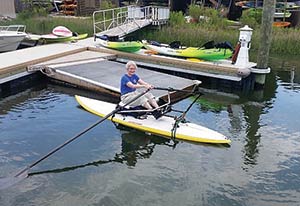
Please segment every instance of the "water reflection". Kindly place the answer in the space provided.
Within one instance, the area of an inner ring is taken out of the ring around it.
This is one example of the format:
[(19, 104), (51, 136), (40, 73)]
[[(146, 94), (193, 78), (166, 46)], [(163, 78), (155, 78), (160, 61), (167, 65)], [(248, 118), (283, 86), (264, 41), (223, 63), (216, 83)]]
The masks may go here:
[[(205, 99), (196, 103), (188, 114), (188, 120), (209, 127), (227, 135), (232, 139), (232, 146), (227, 148), (209, 147), (204, 144), (198, 145), (187, 143), (175, 144), (171, 141), (160, 137), (146, 135), (139, 131), (122, 128), (117, 129), (108, 121), (87, 134), (87, 137), (79, 140), (65, 149), (60, 155), (55, 155), (36, 168), (39, 172), (30, 173), (33, 176), (10, 190), (0, 192), (0, 202), (4, 205), (80, 205), (139, 205), (143, 204), (164, 205), (205, 205), (298, 205), (300, 189), (300, 152), (299, 108), (300, 102), (297, 86), (299, 72), (296, 68), (293, 80), (290, 70), (277, 70), (272, 67), (273, 71), (267, 78), (265, 89), (244, 96), (239, 94), (230, 97), (213, 92), (208, 92), (201, 98)], [(81, 91), (49, 84), (45, 90), (38, 91), (32, 90), (0, 100), (1, 113), (0, 118), (0, 176), (6, 175), (15, 168), (28, 164), (63, 140), (62, 136), (69, 137), (90, 122), (94, 122), (97, 117), (79, 109), (73, 95)], [(194, 99), (186, 99), (175, 106), (185, 109)], [(58, 168), (50, 170), (44, 168)], [(50, 94), (53, 98), (47, 99)]]
[(61, 173), (71, 171), (82, 168), (93, 166), (99, 166), (110, 163), (119, 163), (128, 165), (130, 167), (135, 167), (139, 159), (145, 159), (150, 158), (153, 152), (156, 145), (164, 145), (168, 147), (175, 148), (177, 143), (167, 139), (153, 135), (148, 135), (144, 133), (121, 126), (117, 126), (121, 131), (121, 139), (122, 137), (121, 146), (121, 152), (115, 154), (112, 159), (100, 160), (78, 165), (54, 169), (35, 172), (29, 173), (29, 176), (40, 175), (38, 174), (55, 173)]
[[(249, 94), (229, 94), (207, 89), (204, 91), (205, 95), (197, 102), (202, 113), (205, 112), (217, 113), (226, 112), (228, 116), (230, 134), (234, 141), (241, 140), (244, 145), (243, 149), (244, 163), (245, 166), (250, 165), (256, 165), (259, 154), (259, 147), (261, 136), (260, 130), (264, 125), (261, 121), (261, 115), (266, 114), (273, 108), (273, 105), (276, 99), (276, 91), (278, 87), (277, 82), (276, 73), (274, 71), (266, 77), (266, 85), (263, 90), (254, 91)], [(246, 136), (243, 138), (238, 138), (241, 136)]]

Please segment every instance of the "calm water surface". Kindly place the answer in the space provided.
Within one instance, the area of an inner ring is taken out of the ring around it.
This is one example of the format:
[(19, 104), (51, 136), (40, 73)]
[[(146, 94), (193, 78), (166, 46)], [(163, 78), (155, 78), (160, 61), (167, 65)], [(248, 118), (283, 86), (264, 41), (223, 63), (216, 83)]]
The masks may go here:
[[(141, 132), (116, 126), (109, 121), (106, 121), (57, 153), (30, 170), (30, 177), (8, 189), (0, 191), (0, 206), (57, 205), (71, 206), (78, 205), (106, 205), (110, 206), (123, 205), (216, 205), (229, 206), (238, 205), (281, 206), (286, 205), (293, 206), (300, 205), (300, 128), (299, 124), (300, 114), (300, 71), (296, 69), (295, 74), (291, 75), (291, 68), (284, 69), (275, 67), (268, 77), (265, 90), (242, 97), (231, 95), (225, 96), (212, 93), (205, 95), (191, 110), (188, 115), (189, 120), (221, 132), (231, 138), (232, 142), (230, 147), (220, 145), (194, 144), (183, 142), (176, 144), (164, 138), (147, 135)], [(50, 84), (30, 89), (15, 95), (0, 99), (0, 176), (5, 177), (34, 161), (55, 147), (98, 120), (97, 117), (81, 109), (73, 97), (76, 92), (71, 89)], [(175, 104), (176, 109), (185, 109), (194, 99), (190, 98)]]

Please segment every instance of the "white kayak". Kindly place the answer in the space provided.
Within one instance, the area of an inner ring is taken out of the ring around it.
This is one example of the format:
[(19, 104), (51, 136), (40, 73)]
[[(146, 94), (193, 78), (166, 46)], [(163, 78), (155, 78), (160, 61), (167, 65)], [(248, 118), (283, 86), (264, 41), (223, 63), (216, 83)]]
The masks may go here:
[[(163, 116), (159, 119), (155, 119), (152, 115), (147, 115), (147, 119), (139, 119), (132, 116), (126, 116), (122, 114), (114, 114), (113, 121), (111, 116), (108, 119), (120, 124), (129, 127), (146, 132), (165, 137), (170, 138), (174, 138), (178, 140), (207, 143), (217, 143), (228, 144), (232, 141), (225, 136), (217, 132), (202, 126), (192, 123), (178, 123), (179, 127), (176, 128), (176, 133), (172, 132), (175, 121), (173, 117)], [(75, 95), (77, 101), (83, 108), (92, 113), (101, 117), (104, 117), (116, 109), (116, 104), (114, 104), (102, 101)]]

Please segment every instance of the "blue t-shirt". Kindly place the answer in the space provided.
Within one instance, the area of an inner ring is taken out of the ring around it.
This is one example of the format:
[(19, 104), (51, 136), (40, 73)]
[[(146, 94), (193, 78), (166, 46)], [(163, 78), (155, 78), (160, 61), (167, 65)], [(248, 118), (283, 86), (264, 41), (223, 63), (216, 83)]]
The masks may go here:
[(131, 88), (127, 86), (127, 83), (130, 82), (134, 84), (138, 84), (137, 83), (140, 78), (137, 76), (139, 75), (133, 74), (131, 77), (126, 74), (121, 78), (121, 86), (120, 84), (121, 95), (128, 94), (126, 93), (132, 92), (136, 90), (135, 88)]

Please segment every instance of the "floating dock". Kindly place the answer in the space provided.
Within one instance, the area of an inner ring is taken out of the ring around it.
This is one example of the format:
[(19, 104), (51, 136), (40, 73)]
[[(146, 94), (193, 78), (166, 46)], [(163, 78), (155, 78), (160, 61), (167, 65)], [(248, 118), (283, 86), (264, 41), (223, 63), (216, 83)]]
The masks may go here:
[[(129, 60), (133, 60), (137, 62), (138, 66), (150, 70), (154, 77), (158, 79), (159, 83), (164, 83), (166, 78), (169, 79), (170, 75), (163, 78), (158, 78), (164, 73), (190, 79), (199, 80), (205, 83), (209, 81), (217, 88), (229, 88), (230, 92), (235, 90), (246, 91), (253, 90), (257, 76), (269, 73), (270, 69), (263, 70), (254, 68), (254, 63), (247, 63), (249, 74), (245, 75), (241, 71), (243, 67), (231, 64), (228, 60), (213, 62), (195, 62), (184, 59), (163, 56), (151, 54), (145, 50), (141, 50), (135, 53), (128, 53), (109, 49), (99, 46), (99, 43), (92, 38), (88, 38), (74, 43), (62, 43), (39, 46), (10, 52), (0, 54), (0, 77), (1, 81), (0, 92), (8, 89), (13, 90), (13, 86), (9, 86), (9, 82), (22, 78), (22, 83), (29, 74), (25, 69), (34, 65), (40, 67), (45, 74), (47, 70), (43, 70), (43, 66), (52, 69), (63, 68), (72, 67), (76, 67), (77, 63), (81, 68), (85, 64), (92, 66), (92, 62), (102, 62), (96, 67), (101, 68), (102, 63), (106, 69), (102, 68), (102, 72), (108, 72), (105, 70), (110, 70), (121, 67), (112, 65), (110, 60), (113, 60), (115, 65), (124, 65)], [(192, 86), (187, 82), (183, 85), (178, 85), (181, 89)], [(114, 89), (105, 89), (115, 93), (118, 88), (116, 85), (111, 85)], [(111, 73), (110, 75), (119, 77), (122, 73)], [(145, 73), (145, 77), (140, 76), (148, 81), (150, 77)], [(171, 86), (176, 87), (176, 85), (159, 85), (160, 87), (167, 86)], [(156, 82), (152, 78), (151, 83), (155, 85)], [(93, 80), (92, 76), (84, 78)], [(171, 80), (166, 83), (175, 82), (180, 82)], [(85, 88), (91, 88), (89, 85)], [(15, 87), (19, 84), (14, 84)]]
[[(107, 94), (118, 97), (120, 96), (120, 91), (119, 87), (121, 78), (126, 72), (125, 65), (126, 64), (110, 60), (116, 59), (116, 55), (105, 54), (99, 55), (99, 52), (86, 51), (59, 58), (28, 67), (29, 72), (38, 70), (45, 74), (52, 79), (67, 83), (77, 87)], [(152, 85), (159, 87), (164, 87), (166, 88), (170, 86), (177, 89), (192, 90), (195, 84), (195, 81), (171, 75), (161, 73), (141, 68), (138, 68), (137, 72), (140, 77)], [(167, 93), (166, 91), (156, 90), (151, 91), (156, 97), (165, 98)], [(172, 97), (172, 101), (177, 101), (185, 97), (187, 95), (182, 93), (180, 94), (173, 93)], [(88, 56), (90, 59), (83, 59), (84, 56)], [(69, 59), (69, 63), (65, 61)], [(72, 61), (76, 59), (76, 61)]]

